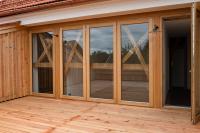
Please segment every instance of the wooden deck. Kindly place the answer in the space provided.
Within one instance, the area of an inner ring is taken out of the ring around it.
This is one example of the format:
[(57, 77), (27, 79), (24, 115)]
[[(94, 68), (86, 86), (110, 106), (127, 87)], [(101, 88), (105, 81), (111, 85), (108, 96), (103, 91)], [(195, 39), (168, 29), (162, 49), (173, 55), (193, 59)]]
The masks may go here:
[(0, 133), (55, 133), (104, 133), (108, 132), (113, 133), (175, 133), (200, 133), (200, 124), (193, 126), (190, 122), (190, 115), (189, 111), (180, 111), (161, 109), (163, 110), (130, 106), (110, 104), (99, 103), (89, 102), (73, 101), (69, 100), (57, 100), (48, 98), (32, 97), (24, 97), (16, 100), (0, 103)]

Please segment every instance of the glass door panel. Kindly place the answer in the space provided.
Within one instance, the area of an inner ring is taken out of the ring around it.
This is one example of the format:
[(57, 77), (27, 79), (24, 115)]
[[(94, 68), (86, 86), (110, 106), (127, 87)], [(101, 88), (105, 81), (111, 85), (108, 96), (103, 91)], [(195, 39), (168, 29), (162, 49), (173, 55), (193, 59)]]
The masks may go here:
[(32, 36), (32, 57), (33, 69), (32, 67), (33, 75), (32, 81), (33, 85), (33, 89), (32, 91), (36, 93), (42, 93), (53, 94), (53, 33), (51, 32), (44, 32), (40, 33), (33, 33)]
[(109, 99), (113, 99), (113, 27), (111, 26), (108, 26), (104, 27), (90, 28), (90, 75), (90, 97), (93, 98)]
[(148, 23), (143, 23), (141, 24), (125, 24), (121, 25), (121, 77), (121, 100), (127, 101), (142, 102), (149, 102), (149, 46), (148, 27)]
[(63, 69), (63, 95), (70, 96), (74, 96), (83, 97), (83, 33), (81, 29), (76, 29), (78, 30), (64, 30), (63, 33), (63, 65), (64, 63)]

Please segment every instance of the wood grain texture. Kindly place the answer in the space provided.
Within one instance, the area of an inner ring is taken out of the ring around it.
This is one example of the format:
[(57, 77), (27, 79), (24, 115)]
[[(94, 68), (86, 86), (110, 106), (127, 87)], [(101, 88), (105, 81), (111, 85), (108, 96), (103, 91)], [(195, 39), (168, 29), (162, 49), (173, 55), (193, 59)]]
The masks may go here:
[(199, 29), (200, 31), (200, 21), (199, 7), (200, 7), (198, 3), (194, 3), (191, 10), (192, 18), (192, 48), (191, 53), (192, 71), (191, 75), (192, 75), (192, 110), (192, 121), (195, 125), (200, 119), (200, 84), (199, 80), (200, 76), (200, 59), (199, 61), (200, 55), (200, 51), (199, 53), (200, 47), (200, 43), (199, 39), (200, 35)]
[(29, 94), (29, 86), (30, 88), (29, 81), (29, 77), (30, 71), (28, 70), (29, 68), (29, 51), (28, 46), (29, 48), (28, 41), (28, 32), (25, 30), (18, 30), (20, 31), (9, 32), (4, 34), (0, 34), (0, 63), (1, 61), (0, 68), (0, 96), (0, 102), (25, 96)]
[[(190, 15), (190, 8), (185, 9), (173, 10), (159, 12), (155, 12), (136, 14), (132, 14), (120, 16), (106, 18), (102, 18), (86, 20), (78, 21), (71, 23), (61, 23), (32, 27), (30, 29), (35, 31), (43, 29), (44, 30), (49, 27), (56, 28), (54, 29), (60, 30), (60, 44), (62, 44), (62, 31), (65, 29), (85, 29), (82, 27), (86, 27), (86, 32), (82, 35), (86, 35), (86, 41), (82, 41), (85, 43), (84, 51), (85, 59), (84, 56), (82, 60), (86, 62), (82, 64), (70, 64), (69, 67), (83, 68), (84, 72), (84, 79), (87, 80), (82, 82), (88, 85), (84, 85), (84, 89), (87, 93), (87, 98), (84, 97), (84, 99), (91, 100), (89, 97), (90, 80), (89, 79), (90, 72), (90, 68), (94, 68), (97, 69), (102, 68), (109, 69), (113, 68), (116, 70), (113, 70), (115, 79), (114, 85), (115, 94), (114, 103), (121, 103), (120, 101), (121, 91), (120, 93), (121, 81), (121, 73), (120, 75), (121, 68), (120, 33), (120, 24), (134, 23), (149, 22), (149, 36), (151, 41), (150, 50), (150, 62), (148, 71), (149, 71), (150, 80), (149, 85), (150, 83), (150, 97), (148, 106), (158, 108), (163, 108), (163, 101), (162, 97), (163, 89), (163, 83), (164, 77), (162, 68), (163, 66), (162, 62), (163, 58), (162, 49), (163, 51), (162, 40), (162, 18), (168, 16), (173, 17)], [(105, 65), (103, 64), (95, 64), (91, 65), (89, 64), (90, 60), (89, 55), (89, 38), (90, 40), (89, 31), (89, 27), (98, 27), (105, 26), (112, 25), (117, 29), (113, 36), (116, 42), (116, 50), (114, 50), (115, 60), (113, 66), (110, 64)], [(62, 52), (60, 53), (55, 53), (56, 55), (60, 55), (60, 76), (60, 85), (61, 89), (58, 88), (62, 94), (63, 83), (62, 74), (63, 69), (62, 66), (63, 65), (62, 60)], [(127, 66), (122, 69), (136, 69), (141, 68), (140, 66)], [(159, 29), (156, 33), (152, 31), (154, 25), (158, 25)], [(97, 99), (94, 101), (108, 102), (101, 100)], [(80, 100), (80, 97), (72, 98)], [(138, 105), (144, 105), (139, 103)], [(57, 46), (63, 46), (61, 45), (57, 45)], [(59, 50), (62, 51), (62, 48)], [(60, 96), (61, 98), (64, 96)], [(147, 106), (146, 104), (143, 106)]]
[(100, 103), (77, 101), (67, 100), (57, 100), (49, 98), (29, 97), (22, 98), (6, 102), (0, 104), (0, 131), (10, 133), (23, 133), (27, 132), (32, 133), (110, 133), (120, 133), (118, 132), (127, 133), (193, 133), (199, 133), (200, 124), (194, 125), (196, 126), (190, 124), (190, 112), (186, 110), (179, 110), (155, 109), (139, 107), (121, 105), (117, 105)]
[(153, 24), (151, 25), (156, 25), (161, 28), (158, 30), (160, 31), (149, 33), (152, 34), (152, 38), (153, 42), (152, 47), (152, 64), (153, 74), (152, 72), (153, 81), (152, 79), (153, 85), (153, 93), (154, 99), (153, 97), (154, 107), (159, 108), (163, 107), (162, 106), (162, 90), (163, 92), (162, 84), (163, 80), (162, 79), (162, 58), (163, 60), (162, 56), (163, 44), (161, 39), (162, 35), (162, 31), (161, 27), (162, 23), (162, 19), (159, 17), (154, 17), (153, 20)]
[[(99, 68), (105, 67), (107, 69), (114, 68), (113, 73), (114, 71), (114, 103), (120, 103), (120, 98), (121, 93), (120, 91), (121, 83), (120, 79), (121, 75), (119, 71), (121, 71), (121, 57), (120, 44), (120, 21), (126, 23), (130, 20), (132, 20), (136, 23), (140, 22), (144, 20), (149, 20), (149, 34), (151, 42), (152, 43), (150, 53), (151, 59), (149, 67), (150, 85), (150, 106), (157, 108), (162, 108), (162, 93), (163, 89), (162, 82), (164, 78), (162, 68), (162, 28), (157, 32), (152, 32), (152, 28), (154, 24), (159, 25), (157, 26), (162, 27), (162, 17), (167, 16), (175, 16), (190, 15), (189, 8), (184, 9), (170, 10), (165, 11), (144, 13), (123, 15), (119, 16), (91, 19), (84, 20), (80, 21), (63, 23), (57, 23), (49, 25), (45, 25), (29, 27), (30, 42), (27, 42), (27, 32), (22, 30), (22, 28), (19, 32), (20, 27), (11, 25), (0, 27), (0, 43), (3, 45), (0, 45), (0, 61), (3, 62), (0, 66), (0, 72), (3, 74), (0, 74), (0, 97), (5, 97), (1, 99), (10, 99), (24, 96), (28, 94), (32, 93), (32, 70), (31, 55), (32, 48), (31, 33), (34, 33), (51, 31), (54, 33), (53, 42), (53, 76), (54, 94), (50, 97), (63, 98), (63, 78), (62, 39), (62, 31), (69, 29), (83, 29), (83, 41), (84, 45), (83, 56), (83, 81), (84, 99), (85, 101), (88, 97), (90, 85), (89, 80), (89, 76), (90, 67)], [(99, 65), (90, 66), (89, 61), (89, 27), (100, 27), (106, 25), (112, 25), (115, 30), (113, 34), (114, 50), (114, 60), (113, 66), (108, 65), (106, 66)], [(126, 65), (123, 69), (141, 69), (141, 67), (137, 65), (133, 66)], [(79, 65), (70, 64), (72, 65), (68, 67), (79, 67)], [(48, 64), (38, 64), (44, 67), (49, 66)], [(14, 45), (15, 49), (12, 49), (12, 45)], [(38, 94), (41, 96), (47, 96), (45, 95)], [(76, 97), (75, 99), (81, 100)], [(5, 48), (11, 46), (11, 48)], [(25, 88), (31, 88), (28, 90)], [(14, 42), (13, 44), (10, 42)]]

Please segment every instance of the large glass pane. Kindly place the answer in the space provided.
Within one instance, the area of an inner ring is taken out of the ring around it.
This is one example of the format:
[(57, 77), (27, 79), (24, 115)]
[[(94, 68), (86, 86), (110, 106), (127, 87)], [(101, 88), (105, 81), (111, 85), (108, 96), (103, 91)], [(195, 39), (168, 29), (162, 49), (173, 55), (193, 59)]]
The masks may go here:
[(40, 93), (47, 93), (52, 94), (53, 92), (53, 60), (52, 56), (53, 40), (52, 32), (45, 32), (41, 33), (34, 33), (32, 36), (32, 45), (33, 53), (32, 57), (33, 61), (33, 92)]
[(64, 85), (63, 94), (69, 96), (83, 96), (83, 49), (82, 30), (65, 30), (67, 31), (63, 31), (63, 60), (64, 64), (63, 77)]
[(90, 97), (95, 98), (112, 99), (113, 97), (113, 28), (111, 27), (101, 27), (97, 28), (91, 28), (90, 31), (90, 86)]
[(142, 24), (137, 24), (121, 25), (121, 49), (122, 69), (122, 82), (121, 99), (124, 100), (129, 101), (144, 102), (148, 102), (149, 100), (149, 64), (149, 47), (148, 30), (148, 26), (147, 22)]

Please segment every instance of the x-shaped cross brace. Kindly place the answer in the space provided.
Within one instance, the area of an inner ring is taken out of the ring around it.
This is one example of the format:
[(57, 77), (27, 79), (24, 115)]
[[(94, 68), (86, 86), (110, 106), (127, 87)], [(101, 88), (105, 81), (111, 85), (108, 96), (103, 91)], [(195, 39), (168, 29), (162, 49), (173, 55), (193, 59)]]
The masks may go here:
[(52, 58), (49, 51), (51, 47), (53, 44), (51, 39), (45, 39), (45, 37), (41, 34), (39, 34), (39, 37), (40, 39), (44, 50), (38, 59), (36, 63), (40, 63), (44, 58), (46, 54), (50, 64), (52, 64)]
[[(75, 51), (75, 53), (81, 62), (83, 61), (83, 57), (82, 56), (77, 49)], [(70, 45), (72, 49), (73, 49), (73, 45)], [(77, 44), (76, 48), (77, 47), (78, 46)]]
[(148, 80), (149, 77), (148, 68), (147, 64), (146, 64), (143, 56), (139, 48), (139, 44), (140, 44), (145, 40), (148, 33), (144, 33), (146, 34), (142, 37), (141, 38), (137, 43), (135, 40), (135, 39), (132, 34), (128, 28), (129, 27), (124, 27), (124, 29), (126, 33), (127, 34), (130, 41), (133, 47), (133, 48), (129, 50), (129, 51), (124, 57), (122, 60), (123, 63), (125, 63), (131, 56), (135, 52), (140, 62), (141, 63), (147, 77)]
[(65, 65), (63, 66), (65, 66), (64, 73), (65, 78), (66, 77), (69, 71), (69, 68), (73, 58), (74, 54), (76, 53), (78, 57), (82, 60), (83, 60), (82, 56), (77, 50), (77, 46), (80, 44), (78, 44), (81, 38), (81, 33), (82, 35), (81, 31), (77, 36), (76, 41), (75, 39), (75, 44), (73, 45), (70, 53), (67, 59), (67, 61)]

